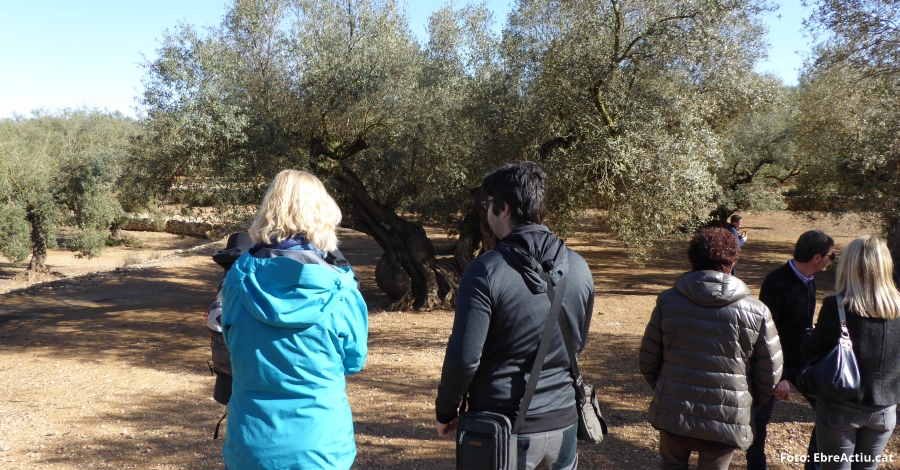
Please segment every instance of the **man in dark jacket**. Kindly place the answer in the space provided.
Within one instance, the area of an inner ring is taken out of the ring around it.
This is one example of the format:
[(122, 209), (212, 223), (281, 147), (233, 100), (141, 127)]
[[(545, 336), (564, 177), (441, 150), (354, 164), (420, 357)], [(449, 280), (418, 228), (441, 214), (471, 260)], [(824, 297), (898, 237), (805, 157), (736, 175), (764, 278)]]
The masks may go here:
[[(784, 400), (790, 400), (789, 382), (796, 386), (796, 376), (804, 361), (800, 347), (801, 338), (805, 330), (812, 327), (816, 304), (816, 291), (814, 274), (825, 270), (830, 262), (835, 259), (834, 240), (823, 232), (816, 230), (803, 233), (796, 243), (793, 258), (767, 275), (760, 289), (760, 299), (770, 310), (783, 345), (784, 363), (783, 379), (777, 385), (775, 395), (755, 415), (756, 428), (754, 441), (746, 454), (749, 470), (760, 470), (768, 468), (765, 453), (766, 427), (771, 418), (776, 396)], [(815, 426), (810, 437), (806, 469), (818, 469), (819, 465), (812, 458), (817, 453)], [(815, 408), (815, 398), (804, 395), (811, 406)]]
[(679, 277), (674, 287), (660, 294), (641, 343), (640, 356), (640, 371), (654, 390), (649, 410), (649, 421), (660, 433), (661, 469), (687, 469), (692, 450), (699, 452), (698, 469), (727, 469), (736, 449), (746, 449), (753, 440), (752, 413), (769, 400), (782, 373), (781, 345), (770, 313), (764, 304), (751, 296), (748, 287), (739, 279), (729, 274), (739, 255), (739, 248), (734, 237), (723, 228), (707, 228), (695, 235), (689, 246), (688, 255), (693, 270)]
[[(586, 262), (544, 226), (547, 177), (536, 163), (525, 162), (504, 166), (485, 177), (482, 186), (488, 225), (500, 242), (497, 247), (472, 261), (466, 269), (459, 284), (455, 319), (445, 355), (436, 403), (437, 432), (443, 437), (450, 437), (456, 430), (458, 411), (463, 396), (467, 394), (468, 410), (499, 412), (515, 421), (551, 306), (546, 284), (537, 270), (544, 270), (554, 287), (563, 275), (568, 279), (560, 314), (571, 330), (572, 347), (576, 354), (584, 348), (591, 318), (594, 297), (593, 280)], [(553, 335), (518, 441), (519, 464), (538, 469), (572, 469), (577, 465), (576, 441), (577, 435), (574, 381), (562, 335), (558, 327), (552, 331)]]

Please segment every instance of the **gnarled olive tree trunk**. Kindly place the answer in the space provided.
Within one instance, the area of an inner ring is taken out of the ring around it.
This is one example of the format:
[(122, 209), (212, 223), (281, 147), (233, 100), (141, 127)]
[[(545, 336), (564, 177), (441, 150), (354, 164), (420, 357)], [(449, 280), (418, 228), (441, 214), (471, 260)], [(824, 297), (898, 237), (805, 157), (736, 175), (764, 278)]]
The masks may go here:
[[(438, 259), (433, 245), (421, 224), (408, 221), (373, 198), (362, 181), (344, 161), (347, 157), (368, 147), (364, 141), (359, 141), (343, 149), (339, 146), (337, 151), (328, 149), (324, 142), (314, 143), (311, 149), (311, 165), (318, 172), (326, 174), (340, 185), (343, 194), (350, 202), (350, 228), (370, 235), (385, 250), (376, 273), (380, 287), (388, 293), (395, 301), (391, 308), (426, 310), (437, 308), (451, 308), (455, 302), (459, 279), (463, 270), (471, 259), (480, 242), (480, 232), (477, 228), (463, 227), (452, 257)], [(398, 268), (408, 276), (408, 283), (404, 283), (404, 276), (398, 272)]]
[(28, 203), (26, 211), (26, 217), (31, 227), (31, 250), (32, 256), (26, 271), (28, 275), (41, 274), (49, 274), (50, 272), (46, 265), (47, 252), (50, 247), (50, 237), (52, 234), (52, 225), (54, 217), (54, 209), (51, 205), (47, 203), (47, 198), (39, 198)]

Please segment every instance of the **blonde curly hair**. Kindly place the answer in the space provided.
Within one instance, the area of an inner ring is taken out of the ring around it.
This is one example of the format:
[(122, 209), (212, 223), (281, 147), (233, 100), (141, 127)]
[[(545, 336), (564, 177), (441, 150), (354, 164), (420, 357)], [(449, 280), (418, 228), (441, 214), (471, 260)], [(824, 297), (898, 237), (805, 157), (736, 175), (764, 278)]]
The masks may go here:
[(328, 253), (336, 250), (338, 244), (336, 229), (342, 217), (339, 207), (318, 178), (307, 172), (295, 170), (283, 170), (274, 178), (261, 203), (259, 212), (255, 217), (248, 231), (255, 242), (278, 243), (299, 234), (303, 236), (318, 249)]

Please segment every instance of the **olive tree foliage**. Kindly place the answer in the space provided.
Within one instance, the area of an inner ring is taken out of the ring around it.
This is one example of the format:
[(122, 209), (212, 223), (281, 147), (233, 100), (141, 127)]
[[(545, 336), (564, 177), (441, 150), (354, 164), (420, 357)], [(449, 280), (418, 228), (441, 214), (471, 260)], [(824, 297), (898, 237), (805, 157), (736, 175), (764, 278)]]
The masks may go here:
[[(139, 188), (148, 183), (159, 197), (175, 188), (209, 194), (224, 208), (257, 204), (270, 179), (283, 168), (307, 169), (323, 179), (344, 209), (344, 225), (371, 235), (385, 251), (384, 287), (391, 287), (398, 307), (428, 308), (452, 302), (459, 273), (478, 245), (479, 231), (457, 226), (468, 241), (458, 244), (452, 260), (440, 260), (422, 225), (425, 219), (457, 224), (461, 214), (474, 211), (471, 194), (474, 180), (495, 157), (477, 159), (484, 147), (502, 139), (490, 130), (504, 121), (484, 100), (511, 94), (494, 82), (500, 79), (496, 62), (498, 38), (486, 33), (490, 16), (482, 7), (444, 8), (431, 19), (432, 41), (421, 47), (409, 30), (404, 12), (394, 0), (237, 0), (219, 26), (200, 33), (184, 24), (165, 34), (157, 57), (146, 64), (144, 100), (146, 136), (135, 149), (143, 163), (131, 177)], [(419, 221), (409, 221), (400, 214), (420, 214)]]
[(58, 227), (65, 225), (71, 228), (65, 246), (83, 256), (95, 256), (104, 246), (110, 230), (124, 213), (116, 199), (115, 181), (129, 156), (125, 152), (131, 137), (138, 129), (133, 120), (117, 113), (111, 114), (95, 111), (66, 109), (55, 113), (36, 111), (32, 117), (0, 120), (0, 169), (4, 181), (0, 186), (0, 202), (4, 209), (0, 215), (0, 253), (16, 264), (24, 262), (30, 255), (29, 271), (46, 271), (45, 261), (48, 249), (56, 247)]
[[(731, 121), (768, 98), (751, 67), (763, 51), (759, 14), (767, 5), (758, 0), (630, 1), (519, 1), (500, 35), (494, 32), (494, 18), (483, 4), (441, 8), (429, 18), (427, 43), (416, 42), (398, 0), (236, 0), (219, 26), (200, 32), (185, 24), (165, 33), (157, 56), (146, 63), (144, 100), (146, 133), (135, 150), (141, 161), (132, 177), (141, 189), (148, 182), (161, 197), (175, 189), (201, 192), (225, 207), (253, 207), (276, 172), (288, 167), (310, 171), (322, 178), (342, 206), (346, 226), (371, 235), (385, 251), (375, 275), (381, 287), (397, 300), (396, 307), (428, 308), (452, 304), (460, 272), (482, 245), (477, 189), (485, 172), (504, 163), (537, 159), (551, 177), (550, 223), (563, 230), (583, 208), (603, 208), (616, 234), (638, 250), (674, 229), (699, 222), (720, 193), (715, 175), (723, 155), (722, 135)], [(452, 249), (439, 253), (424, 231), (423, 222), (439, 222), (460, 237)]]
[(801, 170), (796, 157), (795, 122), (794, 117), (796, 110), (795, 90), (780, 84), (776, 78), (762, 76), (764, 95), (771, 98), (768, 102), (760, 102), (745, 114), (737, 116), (727, 123), (722, 134), (723, 159), (716, 169), (716, 178), (722, 194), (712, 215), (722, 224), (736, 210), (785, 210), (784, 188), (791, 183)]
[(674, 2), (650, 0), (520, 0), (510, 18), (504, 44), (529, 103), (529, 131), (532, 152), (553, 180), (550, 213), (557, 224), (566, 223), (579, 208), (592, 207), (604, 210), (612, 231), (639, 253), (676, 229), (701, 223), (721, 192), (715, 176), (724, 159), (722, 140), (727, 124), (768, 98), (752, 68), (765, 52), (761, 14), (771, 7), (766, 2), (751, 0), (698, 0)]
[(872, 213), (880, 222), (895, 260), (900, 260), (900, 2), (893, 0), (855, 0), (844, 2), (827, 1), (811, 2), (813, 12), (807, 23), (811, 30), (824, 38), (815, 49), (815, 58), (806, 65), (800, 85), (798, 123), (799, 145), (806, 170), (802, 175), (799, 190), (810, 208), (826, 209), (838, 213), (850, 210)]

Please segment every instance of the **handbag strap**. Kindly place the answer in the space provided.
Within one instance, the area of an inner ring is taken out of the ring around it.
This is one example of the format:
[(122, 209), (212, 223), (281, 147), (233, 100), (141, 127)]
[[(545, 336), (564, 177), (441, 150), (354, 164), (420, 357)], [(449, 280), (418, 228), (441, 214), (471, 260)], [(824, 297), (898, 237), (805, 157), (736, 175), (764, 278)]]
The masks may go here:
[(517, 435), (524, 425), (525, 416), (536, 389), (537, 384), (549, 345), (553, 329), (557, 323), (566, 286), (567, 276), (562, 275), (555, 289), (548, 276), (542, 269), (538, 269), (538, 273), (548, 286), (546, 292), (551, 302), (551, 308), (531, 371), (512, 432)]
[(849, 331), (846, 322), (846, 318), (845, 309), (842, 303), (843, 301), (843, 296), (840, 294), (836, 294), (836, 300), (838, 309), (838, 313), (841, 326), (841, 337), (846, 338), (849, 342)]

